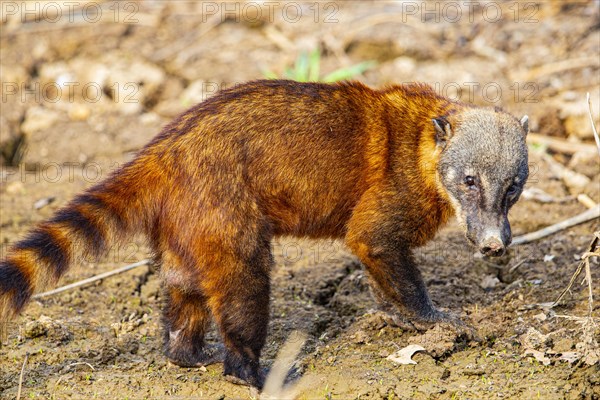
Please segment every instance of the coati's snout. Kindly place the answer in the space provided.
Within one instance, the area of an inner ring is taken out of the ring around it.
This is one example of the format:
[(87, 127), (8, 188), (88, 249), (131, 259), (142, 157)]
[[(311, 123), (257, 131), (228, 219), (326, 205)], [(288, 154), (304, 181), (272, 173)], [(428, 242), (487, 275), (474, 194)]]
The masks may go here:
[(479, 221), (477, 213), (474, 215), (466, 215), (467, 225), (466, 235), (473, 245), (477, 247), (481, 253), (487, 256), (496, 257), (503, 255), (506, 249), (512, 240), (510, 225), (506, 215), (490, 215), (484, 216), (484, 221)]
[(438, 167), (439, 182), (442, 190), (454, 208), (457, 219), (465, 231), (466, 238), (486, 256), (502, 256), (513, 238), (507, 212), (518, 200), (528, 176), (528, 157), (525, 139), (528, 129), (528, 120), (526, 116), (519, 120), (497, 108), (468, 110), (459, 114), (433, 119), (437, 144), (441, 149)]

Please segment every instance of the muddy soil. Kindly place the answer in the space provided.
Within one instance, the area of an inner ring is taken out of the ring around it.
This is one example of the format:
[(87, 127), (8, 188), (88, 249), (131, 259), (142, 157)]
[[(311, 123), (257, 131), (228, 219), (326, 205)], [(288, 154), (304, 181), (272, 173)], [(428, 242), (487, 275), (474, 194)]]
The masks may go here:
[[(356, 78), (374, 86), (417, 80), (429, 82), (443, 94), (484, 105), (500, 105), (518, 115), (529, 113), (533, 131), (579, 144), (592, 144), (584, 92), (591, 92), (597, 122), (600, 99), (600, 22), (598, 2), (502, 2), (457, 13), (442, 3), (379, 2), (279, 3), (268, 13), (262, 3), (233, 3), (227, 13), (223, 3), (157, 2), (84, 2), (58, 20), (42, 1), (37, 18), (19, 9), (3, 18), (0, 62), (4, 96), (0, 115), (2, 166), (0, 190), (0, 242), (3, 250), (83, 189), (96, 182), (123, 163), (177, 113), (213, 94), (216, 89), (263, 76), (268, 69), (282, 76), (301, 51), (321, 47), (323, 74), (367, 60), (377, 60), (377, 66)], [(263, 361), (269, 367), (291, 331), (303, 331), (308, 337), (292, 377), (303, 399), (408, 398), (471, 399), (495, 398), (544, 399), (600, 399), (600, 368), (581, 360), (582, 324), (575, 318), (587, 315), (587, 291), (578, 281), (559, 307), (548, 308), (565, 287), (600, 223), (596, 219), (535, 242), (514, 248), (498, 260), (483, 259), (470, 248), (455, 221), (441, 230), (434, 241), (416, 252), (434, 304), (458, 315), (475, 330), (475, 341), (442, 325), (422, 333), (396, 327), (376, 307), (362, 266), (341, 242), (280, 238), (272, 244), (275, 257), (270, 328)], [(163, 355), (160, 314), (162, 295), (156, 266), (145, 266), (82, 288), (35, 300), (9, 328), (0, 352), (0, 399), (16, 399), (23, 362), (21, 398), (68, 399), (256, 398), (256, 391), (224, 381), (221, 364), (193, 370), (169, 365)], [(542, 228), (586, 210), (575, 195), (583, 193), (600, 203), (600, 167), (596, 153), (563, 154), (532, 143), (530, 189), (542, 189), (557, 201), (546, 203), (523, 198), (510, 213), (514, 236)], [(99, 260), (80, 260), (60, 283), (71, 283), (149, 257), (143, 238), (136, 238)], [(386, 357), (411, 343), (426, 349), (413, 355), (414, 365), (396, 365)], [(557, 162), (586, 177), (582, 186), (563, 180), (555, 168)], [(592, 261), (593, 295), (600, 299), (600, 266)], [(90, 4), (104, 10), (99, 20), (83, 11)], [(208, 341), (219, 342), (218, 332), (212, 328)], [(71, 97), (64, 82), (76, 82)], [(596, 319), (600, 302), (593, 303)], [(600, 340), (597, 326), (592, 335)]]

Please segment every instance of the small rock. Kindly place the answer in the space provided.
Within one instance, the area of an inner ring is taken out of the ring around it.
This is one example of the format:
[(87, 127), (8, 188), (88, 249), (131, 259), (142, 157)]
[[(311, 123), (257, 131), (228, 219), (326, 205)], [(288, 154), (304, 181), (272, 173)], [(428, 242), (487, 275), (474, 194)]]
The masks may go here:
[(155, 113), (151, 112), (147, 112), (149, 113), (145, 113), (140, 116), (140, 122), (144, 125), (156, 125), (160, 124), (160, 120), (161, 120), (160, 116)]
[(491, 289), (497, 286), (498, 283), (501, 283), (496, 275), (486, 275), (482, 280), (480, 284), (480, 286), (484, 289)]
[(366, 331), (360, 330), (353, 335), (352, 336), (352, 342), (356, 344), (363, 344), (367, 342), (370, 338), (370, 336), (365, 332)]
[(60, 321), (56, 321), (46, 316), (42, 315), (38, 320), (30, 322), (25, 326), (24, 336), (27, 338), (34, 338), (42, 336), (47, 336), (48, 338), (62, 342), (70, 339), (71, 335), (66, 326)]
[[(593, 135), (588, 112), (589, 108), (585, 93), (579, 93), (576, 101), (561, 102), (560, 106), (561, 112), (560, 112), (566, 132), (569, 137), (574, 137), (580, 139), (593, 139)], [(599, 121), (597, 116), (600, 110), (600, 104), (592, 102), (593, 111), (592, 112), (596, 126), (598, 126)], [(592, 99), (598, 98), (598, 91), (594, 91), (590, 93)]]
[(31, 134), (35, 132), (47, 129), (56, 123), (59, 119), (59, 113), (53, 110), (38, 106), (36, 106), (28, 109), (25, 116), (25, 119), (21, 125), (21, 131), (26, 134)]
[(580, 139), (589, 139), (593, 138), (593, 135), (588, 116), (584, 114), (580, 114), (578, 115), (571, 115), (566, 118), (564, 122), (565, 129), (569, 137), (576, 137)]
[(545, 321), (547, 318), (546, 314), (542, 313), (536, 315), (534, 315), (533, 318), (541, 322)]
[(140, 292), (140, 296), (143, 302), (146, 302), (150, 300), (157, 299), (160, 293), (161, 287), (160, 281), (156, 279), (149, 279), (141, 288)]
[(546, 347), (549, 341), (549, 336), (543, 334), (534, 328), (530, 326), (524, 334), (520, 335), (518, 339), (524, 349), (537, 349)]
[(88, 119), (91, 113), (90, 109), (86, 106), (82, 104), (74, 103), (69, 109), (68, 114), (69, 118), (73, 121), (84, 121)]
[(180, 103), (188, 107), (201, 102), (210, 96), (213, 92), (209, 91), (214, 89), (208, 83), (203, 80), (197, 80), (188, 85), (187, 87), (180, 96)]
[(415, 71), (416, 67), (416, 61), (410, 57), (403, 56), (396, 58), (393, 62), (393, 66), (398, 73), (402, 76), (409, 76)]
[(447, 368), (445, 368), (440, 378), (440, 379), (444, 380), (450, 377), (451, 373), (449, 369)]
[(24, 190), (24, 186), (22, 182), (18, 181), (13, 181), (15, 182), (11, 182), (6, 185), (6, 193), (9, 194), (13, 194), (22, 193)]
[(553, 351), (557, 353), (563, 353), (571, 351), (574, 348), (575, 344), (572, 339), (568, 338), (562, 338), (555, 341), (554, 340), (553, 347)]
[(24, 334), (25, 337), (30, 339), (35, 338), (46, 335), (48, 331), (47, 327), (41, 322), (39, 320), (33, 321), (27, 323), (25, 327)]

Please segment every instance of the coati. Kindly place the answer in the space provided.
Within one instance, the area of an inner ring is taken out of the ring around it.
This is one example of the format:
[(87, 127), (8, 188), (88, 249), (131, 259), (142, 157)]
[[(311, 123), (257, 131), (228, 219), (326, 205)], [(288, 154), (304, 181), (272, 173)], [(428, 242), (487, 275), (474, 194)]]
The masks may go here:
[(415, 323), (429, 324), (452, 318), (434, 308), (411, 252), (427, 242), (454, 213), (469, 239), (484, 255), (500, 256), (512, 239), (507, 212), (518, 199), (529, 173), (526, 140), (528, 117), (519, 120), (498, 108), (481, 108), (440, 97), (428, 84), (406, 84), (375, 90), (356, 82), (329, 84), (262, 79), (227, 89), (186, 111), (162, 130), (135, 158), (103, 182), (85, 191), (13, 245), (0, 265), (0, 318), (5, 321), (19, 313), (34, 292), (58, 281), (78, 253), (101, 254), (109, 243), (143, 231), (160, 264), (166, 299), (164, 314), (166, 356), (180, 366), (198, 366), (216, 361), (216, 353), (204, 343), (204, 335), (212, 316), (216, 320), (225, 346), (224, 374), (260, 388), (264, 378), (258, 360), (266, 338), (269, 312), (270, 271), (273, 266), (270, 240), (279, 234), (317, 238), (341, 238), (366, 267), (375, 294), (384, 309)]

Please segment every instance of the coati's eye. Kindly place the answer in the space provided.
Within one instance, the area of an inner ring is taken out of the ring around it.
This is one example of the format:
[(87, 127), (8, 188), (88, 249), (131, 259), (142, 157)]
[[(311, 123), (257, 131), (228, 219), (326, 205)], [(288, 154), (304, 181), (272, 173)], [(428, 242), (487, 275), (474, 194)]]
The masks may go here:
[(471, 188), (475, 188), (476, 186), (476, 182), (474, 177), (472, 176), (466, 176), (464, 180), (465, 184), (469, 187)]
[(516, 184), (512, 184), (509, 188), (507, 192), (507, 195), (511, 196), (515, 195), (518, 191), (518, 186)]

